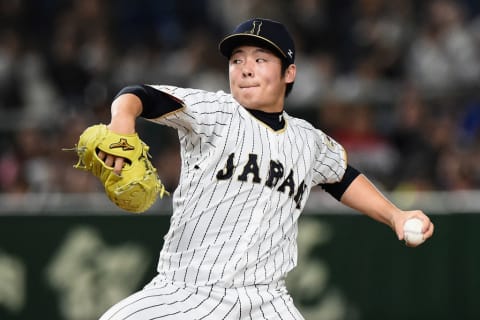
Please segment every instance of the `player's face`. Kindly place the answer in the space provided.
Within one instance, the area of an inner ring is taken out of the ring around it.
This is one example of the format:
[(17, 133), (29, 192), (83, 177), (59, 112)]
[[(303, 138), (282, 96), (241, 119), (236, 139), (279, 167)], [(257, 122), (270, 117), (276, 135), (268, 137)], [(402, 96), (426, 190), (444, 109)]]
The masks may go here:
[(291, 64), (283, 75), (281, 72), (281, 59), (268, 50), (253, 46), (239, 46), (233, 51), (229, 61), (229, 75), (230, 89), (233, 96), (240, 104), (247, 108), (265, 111), (266, 112), (279, 112), (283, 110), (285, 95), (286, 84), (294, 81), (295, 75), (295, 66)]

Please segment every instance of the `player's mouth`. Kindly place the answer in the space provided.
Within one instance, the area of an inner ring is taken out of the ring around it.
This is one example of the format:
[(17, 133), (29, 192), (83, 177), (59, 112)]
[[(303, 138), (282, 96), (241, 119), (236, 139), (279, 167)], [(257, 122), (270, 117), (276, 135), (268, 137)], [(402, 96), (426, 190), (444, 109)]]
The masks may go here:
[(240, 85), (239, 88), (242, 89), (247, 89), (259, 87), (259, 85)]

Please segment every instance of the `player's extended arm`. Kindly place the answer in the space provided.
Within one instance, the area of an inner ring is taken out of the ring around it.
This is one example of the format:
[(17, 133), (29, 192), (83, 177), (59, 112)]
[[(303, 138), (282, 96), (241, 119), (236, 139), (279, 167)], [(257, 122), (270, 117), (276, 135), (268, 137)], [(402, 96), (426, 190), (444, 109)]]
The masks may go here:
[(352, 182), (344, 192), (340, 200), (345, 205), (391, 227), (395, 232), (399, 240), (403, 240), (404, 237), (403, 226), (406, 220), (413, 217), (422, 219), (424, 227), (423, 231), (425, 240), (429, 238), (433, 235), (434, 227), (428, 216), (420, 210), (404, 211), (400, 209), (385, 197), (370, 181), (364, 174), (359, 174)]

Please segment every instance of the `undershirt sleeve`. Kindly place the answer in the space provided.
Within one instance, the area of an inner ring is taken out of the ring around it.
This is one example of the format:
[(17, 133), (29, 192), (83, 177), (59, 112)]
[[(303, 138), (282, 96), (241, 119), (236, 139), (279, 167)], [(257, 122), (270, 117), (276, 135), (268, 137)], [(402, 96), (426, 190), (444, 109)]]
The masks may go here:
[(323, 188), (326, 192), (332, 195), (335, 199), (339, 201), (346, 190), (350, 185), (353, 181), (360, 173), (358, 170), (349, 165), (348, 164), (342, 180), (336, 183), (324, 184), (319, 184), (319, 186)]
[(177, 110), (183, 107), (182, 103), (175, 98), (163, 92), (146, 85), (131, 85), (123, 88), (115, 97), (115, 99), (120, 95), (129, 93), (138, 96), (142, 103), (142, 112), (140, 116), (147, 119), (153, 119), (158, 118), (166, 114)]

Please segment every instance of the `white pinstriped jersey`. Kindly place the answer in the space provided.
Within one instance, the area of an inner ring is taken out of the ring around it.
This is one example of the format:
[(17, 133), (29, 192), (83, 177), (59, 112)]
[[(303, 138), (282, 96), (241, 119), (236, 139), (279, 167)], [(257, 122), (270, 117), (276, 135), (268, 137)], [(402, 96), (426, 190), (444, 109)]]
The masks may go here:
[(236, 102), (230, 94), (166, 86), (151, 86), (181, 100), (184, 108), (151, 120), (177, 129), (180, 141), (182, 168), (179, 184), (173, 195), (173, 212), (170, 229), (165, 238), (158, 265), (158, 273), (173, 281), (197, 285), (216, 285), (229, 288), (278, 282), (296, 265), (297, 253), (296, 241), (297, 221), (312, 186), (322, 183), (332, 183), (340, 181), (346, 169), (346, 156), (343, 147), (306, 121), (283, 114), (286, 124), (284, 129), (275, 131), (253, 116)]

